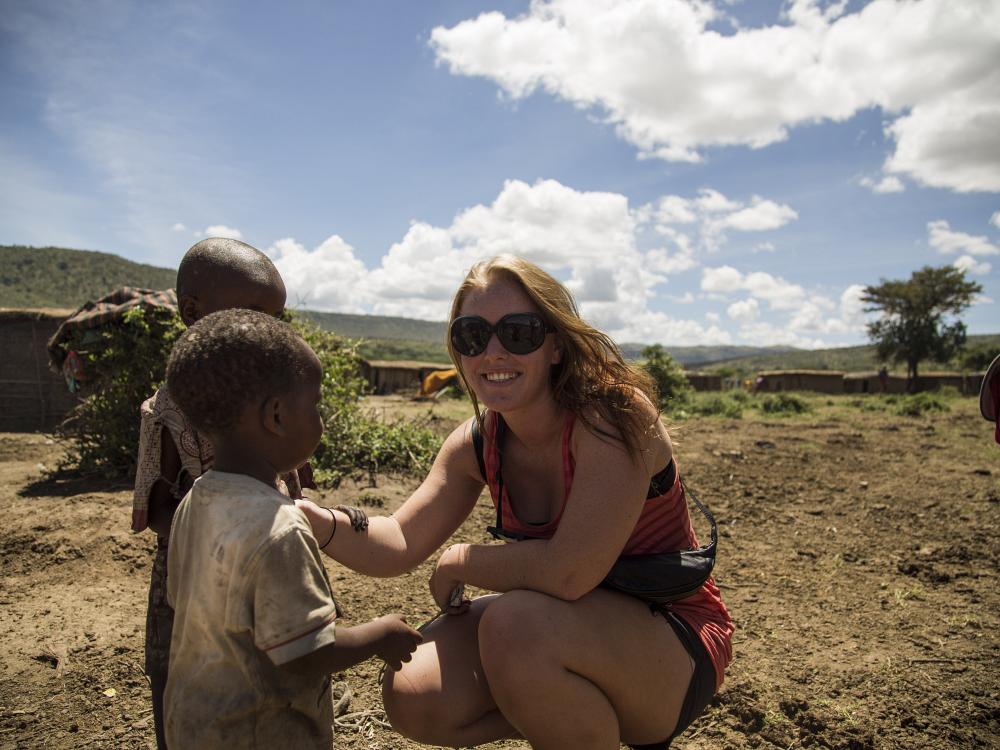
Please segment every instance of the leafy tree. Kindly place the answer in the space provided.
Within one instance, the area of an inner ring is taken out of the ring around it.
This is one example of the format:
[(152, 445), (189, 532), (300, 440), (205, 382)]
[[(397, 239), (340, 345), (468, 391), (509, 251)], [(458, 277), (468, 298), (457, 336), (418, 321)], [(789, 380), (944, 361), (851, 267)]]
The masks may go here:
[(644, 361), (643, 367), (651, 376), (655, 382), (661, 406), (666, 406), (670, 400), (684, 399), (693, 390), (681, 366), (666, 351), (660, 344), (643, 347), (642, 354)]
[(978, 372), (985, 371), (989, 365), (1000, 353), (1000, 344), (981, 343), (976, 346), (970, 347), (959, 355), (959, 364), (965, 370)]
[(911, 388), (918, 373), (918, 364), (923, 360), (949, 361), (963, 346), (966, 339), (966, 326), (957, 318), (971, 303), (974, 295), (983, 289), (978, 283), (966, 281), (964, 272), (952, 266), (936, 267), (926, 266), (912, 274), (909, 280), (882, 280), (879, 285), (865, 287), (862, 298), (868, 305), (866, 312), (880, 311), (881, 317), (868, 325), (868, 335), (875, 345), (881, 361), (905, 362)]

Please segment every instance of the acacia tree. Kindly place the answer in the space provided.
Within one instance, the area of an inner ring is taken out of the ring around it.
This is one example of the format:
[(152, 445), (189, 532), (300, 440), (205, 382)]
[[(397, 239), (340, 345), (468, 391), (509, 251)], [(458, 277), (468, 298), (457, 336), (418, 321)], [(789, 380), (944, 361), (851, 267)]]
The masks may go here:
[(960, 351), (966, 341), (966, 327), (957, 317), (971, 304), (973, 296), (983, 290), (976, 282), (966, 281), (964, 272), (952, 266), (936, 267), (926, 266), (912, 274), (909, 280), (881, 280), (880, 285), (864, 287), (862, 298), (868, 312), (881, 311), (881, 317), (868, 325), (868, 335), (876, 345), (880, 361), (906, 362), (910, 388), (914, 385), (919, 363), (924, 360), (947, 361)]

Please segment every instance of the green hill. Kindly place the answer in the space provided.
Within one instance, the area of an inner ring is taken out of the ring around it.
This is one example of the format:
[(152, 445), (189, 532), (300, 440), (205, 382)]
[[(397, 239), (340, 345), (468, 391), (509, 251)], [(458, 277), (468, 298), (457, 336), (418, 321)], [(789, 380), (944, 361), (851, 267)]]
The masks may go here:
[[(705, 367), (709, 364), (738, 358), (770, 355), (801, 351), (790, 347), (761, 347), (720, 345), (718, 346), (664, 346), (667, 351), (675, 360), (689, 369), (697, 369)], [(638, 343), (626, 343), (619, 346), (626, 359), (635, 360), (642, 358), (642, 351), (646, 345)]]
[(435, 343), (442, 346), (445, 339), (445, 323), (396, 317), (323, 312), (303, 310), (299, 314), (312, 320), (321, 327), (351, 338), (374, 338), (388, 340)]
[(40, 307), (75, 308), (90, 300), (94, 300), (121, 286), (132, 286), (156, 289), (173, 288), (176, 278), (176, 271), (133, 262), (109, 253), (74, 250), (50, 247), (0, 246), (0, 307), (36, 308)]
[[(42, 307), (75, 308), (124, 285), (161, 289), (174, 287), (177, 271), (133, 262), (109, 253), (49, 247), (0, 246), (0, 307)], [(678, 362), (691, 369), (730, 369), (742, 372), (773, 369), (823, 369), (853, 371), (874, 370), (878, 367), (873, 346), (859, 346), (819, 350), (805, 350), (783, 347), (712, 346), (664, 347)], [(394, 317), (321, 312), (302, 310), (302, 314), (324, 328), (353, 339), (363, 339), (361, 354), (368, 359), (448, 361), (445, 343), (445, 323)], [(1000, 344), (1000, 334), (969, 336), (969, 347), (984, 343)], [(627, 359), (639, 359), (644, 344), (626, 343), (620, 346)], [(922, 363), (921, 370), (952, 369), (948, 364)]]
[[(746, 356), (713, 362), (706, 369), (716, 370), (726, 368), (745, 373), (770, 370), (794, 369), (830, 370), (851, 372), (874, 371), (880, 367), (874, 345), (859, 346), (814, 350), (806, 350), (794, 349), (782, 352)], [(968, 335), (966, 347), (971, 348), (983, 344), (1000, 345), (1000, 334)], [(920, 364), (920, 371), (949, 370), (957, 369), (955, 364), (927, 361)], [(901, 371), (905, 371), (905, 366), (900, 366)]]

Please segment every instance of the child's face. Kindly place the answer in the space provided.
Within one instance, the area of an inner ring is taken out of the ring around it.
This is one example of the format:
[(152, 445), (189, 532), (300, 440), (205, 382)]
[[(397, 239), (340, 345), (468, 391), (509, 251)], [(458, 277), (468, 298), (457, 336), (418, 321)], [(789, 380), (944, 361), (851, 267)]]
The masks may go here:
[(292, 391), (285, 396), (287, 425), (290, 435), (284, 439), (284, 449), (287, 453), (287, 466), (280, 467), (282, 471), (289, 471), (298, 467), (312, 455), (320, 441), (324, 427), (319, 408), (321, 398), (322, 368), (320, 361), (308, 346), (303, 342), (307, 357), (305, 372), (298, 378)]

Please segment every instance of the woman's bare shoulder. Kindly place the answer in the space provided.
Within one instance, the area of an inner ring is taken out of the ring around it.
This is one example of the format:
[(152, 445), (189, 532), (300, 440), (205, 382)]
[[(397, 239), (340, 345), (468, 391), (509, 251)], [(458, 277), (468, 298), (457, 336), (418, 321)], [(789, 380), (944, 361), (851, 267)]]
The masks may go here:
[[(662, 421), (660, 412), (656, 405), (639, 389), (630, 389), (624, 408), (634, 412), (638, 417), (637, 422), (641, 427), (639, 439), (639, 448), (644, 462), (661, 467), (672, 458), (672, 446), (669, 434)], [(579, 415), (588, 429), (574, 431), (574, 445), (585, 445), (576, 441), (595, 441), (603, 443), (610, 449), (625, 450), (625, 445), (620, 427), (609, 419), (606, 413), (597, 405), (588, 405)]]

